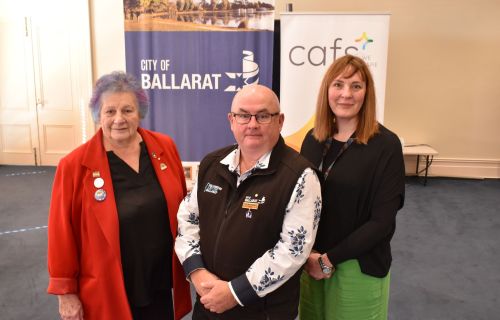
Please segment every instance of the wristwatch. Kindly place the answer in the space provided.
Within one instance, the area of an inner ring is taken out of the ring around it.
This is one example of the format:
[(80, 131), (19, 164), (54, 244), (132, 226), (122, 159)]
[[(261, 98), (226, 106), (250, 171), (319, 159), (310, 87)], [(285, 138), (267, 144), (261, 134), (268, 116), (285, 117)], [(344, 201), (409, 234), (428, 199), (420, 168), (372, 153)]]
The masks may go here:
[(328, 275), (331, 274), (332, 270), (332, 267), (328, 267), (323, 261), (321, 255), (318, 259), (318, 260), (320, 267), (321, 268), (323, 273)]

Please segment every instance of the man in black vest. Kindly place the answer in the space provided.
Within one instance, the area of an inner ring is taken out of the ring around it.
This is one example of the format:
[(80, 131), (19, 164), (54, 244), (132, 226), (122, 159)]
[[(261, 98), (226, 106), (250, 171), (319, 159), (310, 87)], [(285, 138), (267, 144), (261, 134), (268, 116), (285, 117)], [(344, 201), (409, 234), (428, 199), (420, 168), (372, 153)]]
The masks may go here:
[(212, 152), (201, 161), (197, 181), (191, 193), (182, 201), (178, 214), (178, 234), (175, 245), (175, 249), (187, 276), (195, 287), (198, 295), (193, 314), (193, 319), (277, 319), (290, 320), (297, 316), (300, 271), (310, 252), (315, 238), (321, 210), (321, 193), (319, 181), (309, 162), (285, 144), (280, 134), (285, 116), (280, 111), (278, 99), (272, 90), (262, 85), (251, 85), (245, 87), (234, 96), (228, 119), (237, 144)]

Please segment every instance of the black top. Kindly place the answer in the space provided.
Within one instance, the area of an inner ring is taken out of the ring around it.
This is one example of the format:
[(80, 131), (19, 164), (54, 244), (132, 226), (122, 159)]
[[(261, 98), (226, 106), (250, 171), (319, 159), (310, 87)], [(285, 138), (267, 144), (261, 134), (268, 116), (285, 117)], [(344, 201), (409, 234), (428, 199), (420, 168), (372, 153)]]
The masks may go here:
[(326, 171), (337, 157), (337, 156), (341, 150), (345, 142), (343, 142), (333, 139), (330, 148), (328, 148), (327, 152), (324, 157), (323, 160), (323, 164), (321, 170), (321, 171), (324, 175)]
[(139, 174), (129, 167), (126, 163), (111, 151), (107, 151), (119, 219), (121, 257), (125, 286), (129, 302), (133, 306), (145, 306), (151, 303), (156, 291), (171, 288), (172, 284), (171, 275), (171, 266), (173, 241), (170, 231), (167, 205), (164, 194), (158, 181), (144, 142), (140, 142), (140, 151)]
[[(396, 135), (380, 124), (380, 132), (370, 139), (366, 145), (353, 142), (336, 161), (323, 185), (323, 200), (322, 212), (315, 244), (315, 249), (322, 253), (326, 252), (331, 262), (335, 265), (350, 259), (357, 259), (363, 273), (378, 277), (384, 277), (389, 271), (392, 259), (390, 245), (390, 241), (395, 231), (397, 211), (403, 206), (404, 200), (405, 175), (402, 148), (399, 140)], [(318, 167), (323, 157), (324, 144), (316, 140), (310, 130), (302, 144), (301, 153)], [(327, 160), (335, 157), (334, 143), (332, 147), (331, 155), (326, 155), (328, 166), (333, 160)]]

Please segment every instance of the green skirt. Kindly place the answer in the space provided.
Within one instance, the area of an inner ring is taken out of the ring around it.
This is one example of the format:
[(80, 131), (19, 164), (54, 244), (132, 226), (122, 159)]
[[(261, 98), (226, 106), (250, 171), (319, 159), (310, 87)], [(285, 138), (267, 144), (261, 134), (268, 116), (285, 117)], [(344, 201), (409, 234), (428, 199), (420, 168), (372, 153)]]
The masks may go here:
[(364, 274), (361, 271), (357, 260), (348, 260), (338, 265), (334, 274), (331, 278), (317, 281), (312, 278), (304, 271), (301, 277), (299, 316), (301, 320), (386, 320), (388, 315), (388, 307), (390, 280), (390, 272), (385, 278), (378, 278)]

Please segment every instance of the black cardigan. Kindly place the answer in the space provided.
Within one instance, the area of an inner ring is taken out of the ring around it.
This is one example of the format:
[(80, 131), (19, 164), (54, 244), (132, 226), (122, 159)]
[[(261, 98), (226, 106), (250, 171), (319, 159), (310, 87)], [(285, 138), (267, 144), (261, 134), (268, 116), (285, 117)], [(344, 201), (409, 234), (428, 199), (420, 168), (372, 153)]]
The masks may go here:
[[(383, 277), (387, 275), (392, 261), (390, 242), (395, 231), (397, 211), (402, 208), (404, 202), (405, 172), (403, 156), (400, 141), (396, 135), (381, 125), (380, 132), (370, 139), (366, 145), (353, 143), (337, 160), (323, 185), (323, 209), (314, 248), (321, 253), (326, 252), (331, 262), (336, 265), (350, 259), (358, 259), (362, 273), (377, 277)], [(318, 167), (322, 159), (324, 144), (317, 141), (312, 135), (312, 130), (306, 135), (300, 153)]]

